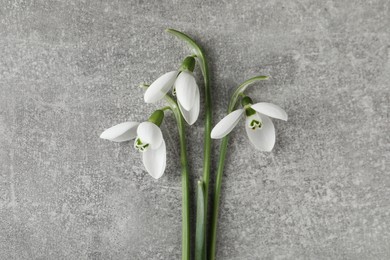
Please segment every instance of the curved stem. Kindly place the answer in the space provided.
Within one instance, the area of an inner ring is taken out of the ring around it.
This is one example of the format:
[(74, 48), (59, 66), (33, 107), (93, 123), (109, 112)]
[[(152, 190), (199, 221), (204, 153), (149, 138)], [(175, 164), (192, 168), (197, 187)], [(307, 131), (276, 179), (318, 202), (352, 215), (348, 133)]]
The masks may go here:
[[(208, 205), (209, 183), (211, 167), (211, 140), (212, 114), (211, 93), (209, 73), (208, 65), (205, 57), (204, 52), (200, 46), (191, 38), (185, 34), (176, 30), (172, 29), (167, 29), (166, 31), (186, 42), (191, 48), (194, 54), (198, 60), (200, 65), (204, 80), (205, 94), (205, 120), (204, 143), (203, 173), (204, 195), (204, 230), (207, 231), (207, 217)], [(204, 251), (204, 255), (206, 255), (206, 247), (207, 241), (206, 236), (206, 232), (204, 232)]]
[(247, 80), (238, 86), (234, 93), (233, 94), (229, 103), (228, 112), (228, 113), (232, 112), (235, 108), (236, 105), (239, 98), (247, 88), (250, 85), (258, 81), (264, 80), (268, 80), (268, 76), (257, 76)]
[(173, 109), (169, 106), (165, 106), (165, 107), (159, 109), (163, 111), (169, 110), (171, 110)]
[[(211, 232), (209, 254), (209, 260), (215, 260), (216, 248), (217, 232), (217, 228), (219, 209), (219, 204), (221, 193), (222, 178), (223, 174), (224, 167), (226, 155), (228, 145), (229, 135), (223, 137), (221, 142), (219, 159), (218, 163), (217, 174), (215, 184), (215, 188), (213, 204), (211, 222)], [(265, 80), (269, 78), (266, 76), (259, 76), (250, 79), (242, 83), (236, 90), (233, 94), (229, 103), (228, 109), (228, 113), (231, 113), (236, 107), (239, 98), (249, 85), (261, 80)]]

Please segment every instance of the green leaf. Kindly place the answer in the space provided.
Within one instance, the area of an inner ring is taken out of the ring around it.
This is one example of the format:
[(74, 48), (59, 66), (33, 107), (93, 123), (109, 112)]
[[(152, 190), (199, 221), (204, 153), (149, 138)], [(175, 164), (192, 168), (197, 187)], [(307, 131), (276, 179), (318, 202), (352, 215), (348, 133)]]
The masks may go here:
[(205, 244), (204, 242), (205, 236), (205, 209), (204, 198), (205, 200), (204, 193), (204, 185), (203, 181), (199, 180), (197, 184), (197, 206), (196, 227), (195, 252), (195, 260), (204, 260), (205, 258), (205, 252), (204, 248)]

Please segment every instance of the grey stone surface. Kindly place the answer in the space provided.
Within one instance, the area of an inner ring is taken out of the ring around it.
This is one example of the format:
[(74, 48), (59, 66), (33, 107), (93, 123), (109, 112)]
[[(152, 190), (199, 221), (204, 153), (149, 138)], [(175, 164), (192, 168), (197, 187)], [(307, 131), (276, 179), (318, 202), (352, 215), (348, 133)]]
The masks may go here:
[[(117, 144), (98, 139), (102, 130), (125, 120), (144, 120), (156, 107), (152, 105), (143, 106), (142, 91), (137, 87), (140, 82), (150, 82), (164, 72), (175, 69), (188, 51), (185, 45), (162, 31), (169, 26), (190, 34), (204, 46), (210, 61), (215, 105), (214, 124), (224, 116), (229, 96), (236, 85), (248, 78), (260, 74), (272, 76), (270, 81), (257, 85), (248, 92), (255, 100), (269, 101), (284, 107), (289, 115), (288, 123), (276, 121), (277, 143), (272, 153), (255, 152), (240, 129), (233, 132), (223, 186), (218, 246), (218, 259), (390, 259), (390, 122), (389, 113), (390, 91), (390, 13), (388, 0), (358, 1), (238, 1), (34, 1), (0, 1), (0, 259), (179, 259), (181, 254), (181, 190), (177, 136), (172, 117), (168, 116), (163, 128), (168, 147), (168, 166), (165, 176), (156, 182), (145, 171), (131, 143)], [(201, 174), (203, 121), (203, 116), (188, 132), (190, 161), (194, 179)], [(220, 142), (214, 142), (214, 170)]]

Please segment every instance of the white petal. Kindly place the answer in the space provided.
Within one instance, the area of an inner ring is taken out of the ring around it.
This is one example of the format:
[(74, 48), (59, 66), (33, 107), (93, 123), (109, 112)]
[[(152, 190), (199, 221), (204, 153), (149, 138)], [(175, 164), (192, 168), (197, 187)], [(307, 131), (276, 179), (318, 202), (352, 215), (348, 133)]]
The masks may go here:
[(161, 146), (156, 149), (147, 149), (147, 150), (143, 152), (143, 163), (146, 169), (151, 176), (156, 179), (160, 178), (163, 174), (165, 170), (166, 164), (166, 147), (165, 142), (166, 141), (162, 140)]
[(116, 142), (121, 142), (128, 141), (135, 138), (137, 135), (137, 128), (140, 124), (137, 122), (125, 122), (114, 126), (104, 131), (100, 136), (100, 138), (105, 139)]
[(144, 95), (144, 99), (146, 103), (153, 103), (163, 98), (167, 92), (168, 92), (175, 82), (178, 72), (176, 71), (173, 71), (166, 73), (154, 81), (147, 89)]
[(280, 119), (286, 121), (288, 117), (286, 112), (283, 109), (276, 105), (271, 103), (261, 102), (259, 103), (258, 103), (251, 105), (251, 108), (260, 113), (268, 116), (273, 118)]
[(137, 131), (138, 139), (139, 137), (143, 144), (149, 144), (151, 149), (155, 149), (159, 147), (163, 141), (163, 138), (161, 130), (158, 126), (151, 122), (143, 122), (138, 126)]
[(178, 101), (179, 101), (184, 109), (188, 111), (191, 109), (194, 104), (196, 94), (196, 90), (198, 87), (194, 77), (192, 73), (184, 71), (180, 73), (175, 82), (176, 93)]
[[(261, 151), (270, 151), (273, 149), (275, 142), (275, 131), (274, 126), (270, 118), (264, 115), (257, 113), (253, 115), (246, 118), (245, 128), (249, 139), (251, 143), (255, 146), (255, 148)], [(253, 119), (262, 121), (262, 128), (250, 129), (250, 123)]]
[(180, 102), (178, 102), (178, 105), (181, 112), (186, 122), (190, 125), (194, 124), (198, 118), (199, 114), (200, 106), (200, 95), (199, 90), (197, 87), (196, 92), (195, 101), (193, 107), (188, 111), (183, 108)]
[(239, 109), (232, 112), (226, 116), (212, 129), (211, 134), (211, 138), (215, 139), (219, 139), (222, 138), (231, 132), (235, 126), (236, 126), (244, 112), (244, 109)]

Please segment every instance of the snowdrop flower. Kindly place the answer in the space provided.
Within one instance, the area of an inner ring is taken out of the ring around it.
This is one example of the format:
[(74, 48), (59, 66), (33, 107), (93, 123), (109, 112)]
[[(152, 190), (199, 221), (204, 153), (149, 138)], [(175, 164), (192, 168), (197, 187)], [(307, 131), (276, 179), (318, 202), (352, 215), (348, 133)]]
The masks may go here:
[(160, 127), (165, 113), (161, 110), (156, 110), (150, 117), (148, 121), (140, 123), (136, 122), (125, 122), (114, 126), (104, 131), (100, 136), (100, 138), (116, 142), (123, 142), (135, 139), (134, 146), (138, 151), (142, 152), (143, 163), (147, 171), (153, 178), (158, 179), (163, 175), (166, 167), (166, 147)]
[(179, 71), (172, 71), (164, 74), (154, 81), (145, 92), (144, 99), (146, 103), (154, 103), (162, 99), (167, 94), (170, 89), (172, 89), (173, 94), (177, 96), (178, 106), (184, 118), (189, 125), (191, 125), (195, 123), (199, 115), (200, 103), (200, 95), (198, 86), (194, 77), (193, 72), (195, 65), (195, 58), (191, 56), (185, 58)]
[(270, 117), (287, 121), (287, 114), (283, 109), (276, 105), (269, 103), (263, 102), (252, 104), (252, 100), (247, 96), (242, 99), (242, 104), (244, 108), (238, 109), (232, 112), (225, 117), (212, 129), (211, 136), (214, 139), (219, 139), (229, 134), (238, 123), (245, 112), (246, 117), (245, 128), (248, 138), (255, 148), (261, 151), (270, 151), (273, 149), (275, 142), (275, 129)]

